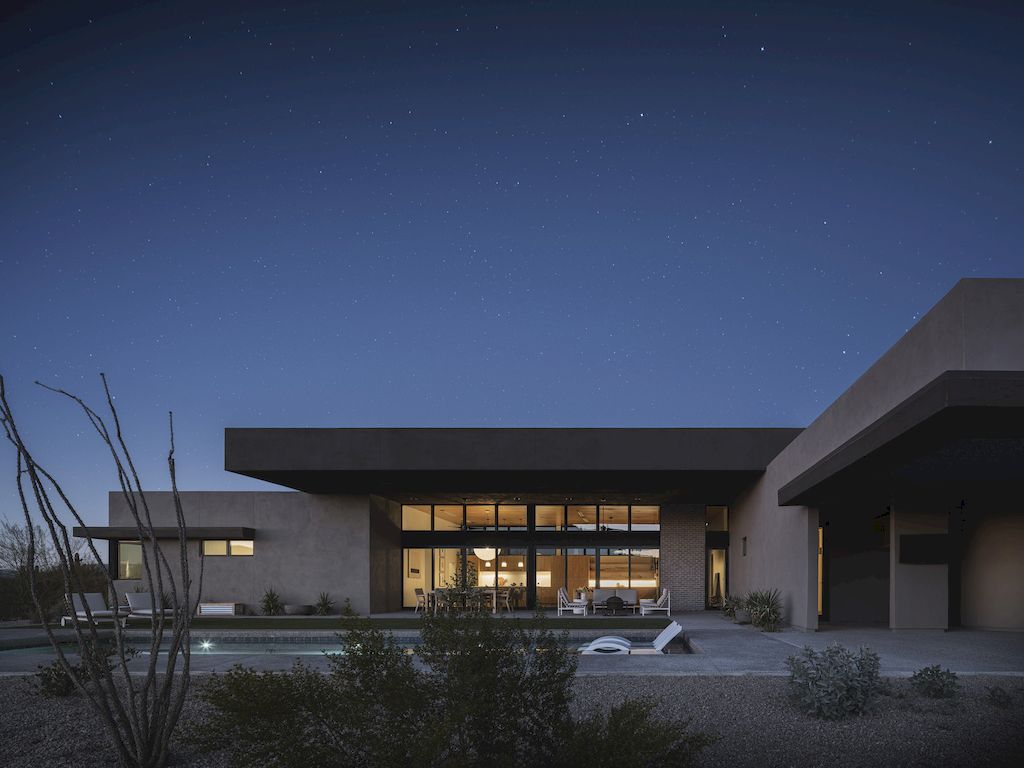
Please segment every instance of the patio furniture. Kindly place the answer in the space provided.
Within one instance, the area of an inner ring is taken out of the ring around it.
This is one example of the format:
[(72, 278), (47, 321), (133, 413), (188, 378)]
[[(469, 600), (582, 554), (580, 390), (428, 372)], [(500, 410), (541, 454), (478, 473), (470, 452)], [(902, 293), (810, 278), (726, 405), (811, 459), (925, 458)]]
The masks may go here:
[(80, 621), (89, 621), (90, 614), (93, 623), (98, 624), (102, 622), (114, 622), (118, 617), (118, 612), (108, 609), (101, 593), (74, 593), (66, 596), (68, 606), (72, 609), (74, 616), (63, 616), (60, 621), (60, 626), (65, 627), (76, 618)]
[(641, 617), (663, 611), (666, 615), (670, 615), (671, 609), (670, 593), (668, 589), (663, 589), (661, 595), (656, 601), (652, 599), (641, 599), (639, 606)]
[(152, 620), (157, 613), (164, 614), (164, 608), (155, 609), (151, 593), (141, 592), (128, 592), (126, 595), (128, 602), (130, 611), (127, 618), (146, 618)]
[(585, 616), (589, 602), (585, 600), (570, 600), (564, 587), (559, 587), (557, 594), (557, 615), (561, 616), (565, 611), (569, 611), (575, 615)]
[(637, 589), (619, 588), (599, 588), (594, 590), (592, 607), (595, 615), (599, 609), (605, 609), (607, 598), (616, 597), (622, 600), (624, 607), (631, 608), (638, 603), (637, 594)]
[(606, 636), (598, 638), (582, 646), (577, 650), (584, 655), (639, 655), (662, 654), (669, 642), (682, 632), (682, 627), (677, 622), (673, 621), (659, 634), (651, 644), (633, 642), (620, 636)]
[(433, 611), (435, 614), (443, 608), (446, 612), (450, 611), (452, 600), (449, 590), (439, 588), (434, 590), (433, 595)]
[(421, 588), (416, 587), (414, 591), (415, 593), (416, 604), (414, 609), (414, 613), (418, 612), (421, 607), (426, 614), (429, 608), (428, 594)]

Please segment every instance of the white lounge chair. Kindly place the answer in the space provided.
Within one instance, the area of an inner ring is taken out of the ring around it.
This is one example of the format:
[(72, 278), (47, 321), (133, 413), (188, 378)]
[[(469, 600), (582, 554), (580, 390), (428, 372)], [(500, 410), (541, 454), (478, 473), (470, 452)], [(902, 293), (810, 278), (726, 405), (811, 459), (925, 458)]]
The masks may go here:
[(635, 643), (619, 636), (606, 636), (598, 638), (582, 646), (578, 649), (581, 654), (588, 655), (661, 654), (670, 641), (682, 632), (682, 627), (677, 622), (673, 621), (659, 634), (651, 644), (641, 643)]
[[(74, 610), (74, 616), (63, 616), (60, 621), (60, 627), (71, 625), (76, 617), (79, 621), (88, 621), (91, 614), (93, 623), (112, 622), (117, 619), (117, 612), (108, 609), (101, 593), (74, 593), (68, 596), (68, 605)], [(88, 606), (88, 613), (85, 611)]]
[(670, 593), (668, 589), (663, 589), (662, 593), (656, 601), (648, 599), (641, 599), (639, 607), (641, 616), (645, 616), (651, 614), (663, 611), (666, 615), (670, 615), (671, 609)]
[(588, 600), (570, 600), (564, 587), (559, 587), (557, 594), (557, 615), (560, 617), (563, 613), (567, 611), (575, 615), (585, 616), (588, 604)]

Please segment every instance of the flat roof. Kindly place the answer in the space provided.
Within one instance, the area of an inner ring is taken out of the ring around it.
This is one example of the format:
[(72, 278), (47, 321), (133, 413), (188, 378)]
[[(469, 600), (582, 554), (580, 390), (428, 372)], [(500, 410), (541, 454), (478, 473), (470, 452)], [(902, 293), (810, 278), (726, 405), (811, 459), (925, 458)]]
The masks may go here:
[(755, 481), (771, 460), (802, 431), (796, 428), (229, 428), (225, 430), (225, 470), (311, 493), (374, 493), (402, 500), (429, 496), (437, 500), (483, 498), (498, 500), (529, 494), (532, 500), (567, 500), (581, 493), (608, 498), (729, 501)]
[(1024, 465), (1024, 371), (946, 371), (779, 489), (778, 504), (816, 506), (855, 495), (858, 490), (870, 486), (891, 490), (909, 486), (919, 491), (945, 492), (983, 483), (991, 492), (1003, 492), (1002, 484), (1019, 490), (1020, 474)]

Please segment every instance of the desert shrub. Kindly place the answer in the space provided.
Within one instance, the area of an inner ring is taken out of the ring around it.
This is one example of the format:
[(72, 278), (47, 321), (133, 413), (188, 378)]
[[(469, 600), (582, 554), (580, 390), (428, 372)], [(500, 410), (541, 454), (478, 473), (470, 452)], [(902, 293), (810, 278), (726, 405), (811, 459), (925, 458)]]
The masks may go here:
[(805, 713), (825, 719), (839, 719), (863, 712), (881, 691), (878, 655), (865, 647), (855, 653), (838, 644), (832, 644), (820, 653), (806, 646), (799, 655), (790, 656), (785, 662), (791, 673), (789, 682), (790, 692), (795, 703)]
[(910, 679), (911, 685), (918, 694), (931, 698), (951, 698), (956, 696), (959, 690), (959, 685), (956, 673), (949, 670), (942, 670), (939, 665), (932, 665), (921, 669), (914, 672)]
[(615, 766), (687, 765), (708, 740), (686, 730), (687, 723), (654, 718), (654, 702), (628, 702), (605, 714), (574, 721), (571, 710), (576, 655), (538, 619), (527, 624), (484, 617), (446, 616), (424, 618), (419, 655), (422, 667), (386, 633), (375, 629), (367, 619), (346, 619), (345, 654), (329, 655), (329, 671), (323, 675), (298, 663), (287, 673), (257, 672), (240, 666), (210, 679), (198, 692), (206, 711), (186, 728), (186, 738), (206, 750), (219, 750), (231, 743), (234, 765), (290, 766), (408, 766), (456, 768), (484, 765), (552, 766), (558, 768), (578, 765), (581, 749), (596, 766), (611, 765), (609, 754), (615, 754)]
[(782, 603), (780, 594), (777, 589), (768, 590), (752, 591), (745, 600), (745, 607), (750, 611), (752, 624), (758, 628), (770, 632), (777, 631), (782, 615)]
[(988, 687), (986, 685), (986, 693), (985, 700), (993, 706), (1000, 708), (1008, 708), (1012, 703), (1012, 695), (999, 685)]
[(330, 614), (334, 607), (334, 601), (326, 591), (320, 591), (315, 607), (315, 614), (321, 616), (325, 616)]
[(42, 695), (49, 698), (56, 697), (65, 697), (75, 694), (78, 690), (74, 679), (57, 659), (48, 664), (38, 666), (37, 671), (34, 676), (34, 684), (38, 692)]
[[(102, 669), (109, 670), (113, 668), (116, 651), (116, 647), (112, 641), (100, 641), (85, 645), (85, 652), (77, 663), (71, 663), (71, 675), (57, 659), (46, 665), (40, 665), (34, 676), (34, 685), (39, 693), (47, 697), (63, 697), (75, 694), (78, 690), (76, 680), (83, 685), (91, 684), (96, 672)], [(126, 648), (126, 658), (131, 658), (137, 653), (134, 649)]]
[(725, 616), (730, 619), (735, 619), (736, 611), (745, 607), (744, 601), (742, 597), (727, 595), (723, 600), (722, 611)]
[(358, 616), (357, 612), (352, 607), (350, 598), (346, 597), (342, 605), (341, 611), (341, 615), (344, 617), (350, 618)]
[(347, 653), (330, 655), (327, 675), (296, 663), (288, 673), (258, 672), (237, 665), (223, 676), (213, 676), (200, 690), (199, 696), (211, 709), (202, 720), (186, 724), (186, 738), (206, 750), (218, 750), (230, 742), (235, 766), (379, 766), (387, 768), (425, 762), (435, 745), (417, 735), (429, 731), (437, 714), (430, 709), (425, 676), (413, 667), (411, 657), (379, 630), (353, 629), (347, 639)]
[[(650, 699), (630, 699), (611, 709), (607, 715), (596, 713), (578, 722), (565, 742), (564, 750), (558, 765), (566, 767), (583, 765), (593, 768), (643, 768), (672, 765), (676, 768), (690, 768), (695, 765), (702, 750), (713, 742), (713, 738), (701, 733), (690, 733), (688, 719), (676, 720), (659, 718), (654, 714), (658, 701)], [(627, 739), (620, 738), (622, 734), (629, 734)]]
[(260, 602), (260, 610), (263, 615), (270, 616), (280, 615), (283, 611), (283, 604), (279, 595), (274, 588), (270, 587), (265, 590)]

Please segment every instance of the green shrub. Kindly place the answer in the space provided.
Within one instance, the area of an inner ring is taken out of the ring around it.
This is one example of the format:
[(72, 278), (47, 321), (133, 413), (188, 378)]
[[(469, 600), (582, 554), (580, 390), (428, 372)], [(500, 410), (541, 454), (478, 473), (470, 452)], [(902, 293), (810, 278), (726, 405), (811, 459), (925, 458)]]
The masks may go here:
[(545, 629), (541, 618), (527, 623), (483, 617), (447, 616), (423, 618), (418, 654), (422, 667), (384, 631), (374, 629), (367, 619), (346, 619), (345, 652), (328, 656), (329, 670), (325, 675), (297, 664), (287, 673), (258, 672), (238, 666), (223, 675), (213, 675), (198, 691), (207, 711), (186, 726), (186, 738), (205, 750), (220, 750), (229, 743), (235, 766), (343, 766), (468, 768), (483, 765), (569, 768), (580, 764), (581, 750), (595, 767), (689, 766), (708, 740), (686, 730), (687, 722), (654, 718), (655, 702), (627, 702), (604, 714), (576, 720), (571, 711), (576, 658), (562, 638)]
[(283, 611), (283, 604), (277, 592), (271, 587), (266, 589), (260, 603), (260, 609), (262, 614), (268, 616), (280, 615)]
[(785, 662), (791, 673), (789, 682), (790, 692), (795, 703), (805, 713), (825, 719), (839, 719), (860, 713), (867, 709), (881, 690), (879, 656), (868, 648), (862, 648), (856, 654), (838, 644), (832, 644), (820, 653), (806, 646), (799, 655), (790, 656)]
[(343, 603), (341, 611), (341, 616), (350, 618), (358, 616), (357, 612), (353, 608), (351, 604), (350, 598), (346, 597)]
[[(71, 675), (57, 659), (46, 665), (40, 665), (35, 674), (35, 686), (39, 693), (47, 697), (65, 697), (77, 693), (76, 679), (84, 685), (92, 683), (91, 665), (94, 669), (104, 668), (108, 670), (113, 668), (116, 646), (112, 641), (102, 641), (85, 646), (85, 652), (77, 663), (70, 664)], [(134, 649), (126, 648), (126, 658), (131, 658), (137, 653)]]
[(725, 616), (730, 619), (735, 619), (736, 611), (745, 607), (744, 598), (727, 595), (723, 600), (722, 611)]
[(750, 611), (752, 624), (756, 627), (765, 631), (772, 632), (777, 631), (779, 623), (782, 617), (782, 605), (780, 593), (777, 589), (750, 592), (745, 601), (745, 607)]
[[(58, 659), (48, 664), (38, 666), (34, 683), (37, 690), (40, 694), (48, 698), (69, 696), (77, 692), (75, 680), (65, 669)], [(77, 668), (73, 666), (76, 671), (77, 677)]]
[(323, 616), (329, 615), (333, 609), (334, 605), (334, 601), (327, 592), (322, 591), (319, 594), (315, 607), (315, 611), (316, 615)]
[(957, 674), (949, 670), (942, 670), (940, 665), (932, 665), (916, 671), (910, 678), (911, 685), (917, 693), (930, 698), (951, 698), (957, 696), (959, 689)]

